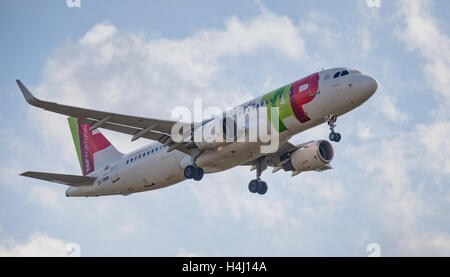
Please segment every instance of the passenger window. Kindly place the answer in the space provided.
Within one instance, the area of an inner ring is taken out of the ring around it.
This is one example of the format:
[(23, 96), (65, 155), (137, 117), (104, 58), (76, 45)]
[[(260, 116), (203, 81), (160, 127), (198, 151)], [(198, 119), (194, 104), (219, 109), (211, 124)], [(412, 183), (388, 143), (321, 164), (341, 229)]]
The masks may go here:
[(154, 149), (152, 149), (151, 152), (152, 154), (154, 151)]
[(150, 155), (150, 151), (149, 152), (148, 150), (147, 155)]
[(341, 77), (349, 74), (350, 73), (346, 70), (344, 70), (341, 75)]
[(140, 159), (141, 158), (141, 154), (139, 154), (138, 158)]
[(146, 153), (144, 151), (143, 156), (144, 158), (146, 154)]
[(337, 72), (334, 76), (333, 78), (338, 78), (340, 74), (340, 72)]
[(126, 163), (127, 165), (129, 162), (129, 160), (127, 160)]

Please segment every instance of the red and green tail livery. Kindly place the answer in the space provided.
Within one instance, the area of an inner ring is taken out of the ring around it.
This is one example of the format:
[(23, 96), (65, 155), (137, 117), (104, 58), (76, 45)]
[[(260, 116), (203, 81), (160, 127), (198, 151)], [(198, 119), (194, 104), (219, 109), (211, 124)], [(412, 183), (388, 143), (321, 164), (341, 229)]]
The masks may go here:
[(89, 125), (79, 123), (77, 118), (69, 117), (68, 120), (74, 143), (82, 172), (84, 176), (88, 175), (92, 172), (106, 165), (110, 162), (121, 157), (122, 155), (102, 134), (98, 129), (93, 130), (91, 131)]

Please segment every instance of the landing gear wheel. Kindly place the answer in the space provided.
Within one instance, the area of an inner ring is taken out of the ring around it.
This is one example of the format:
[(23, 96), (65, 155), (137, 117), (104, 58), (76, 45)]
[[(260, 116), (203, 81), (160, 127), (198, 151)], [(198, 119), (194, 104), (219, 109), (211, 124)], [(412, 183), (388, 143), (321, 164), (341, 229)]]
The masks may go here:
[(341, 134), (340, 133), (336, 133), (336, 135), (335, 142), (339, 142), (341, 139)]
[(337, 136), (336, 137), (336, 133), (333, 132), (331, 133), (330, 133), (329, 137), (330, 141), (335, 141), (335, 140)]
[(199, 181), (203, 178), (204, 174), (204, 172), (202, 168), (198, 167), (195, 168), (195, 173), (193, 177), (193, 178), (195, 181)]
[(266, 182), (262, 181), (260, 181), (258, 187), (258, 191), (257, 191), (260, 195), (264, 195), (267, 191), (268, 190), (268, 186)]
[(194, 178), (196, 171), (196, 167), (195, 167), (191, 165), (187, 166), (184, 170), (184, 175), (186, 179), (190, 179)]
[(331, 134), (330, 132), (329, 138), (331, 141), (338, 142), (341, 140), (341, 135), (340, 133), (336, 133), (332, 132)]
[(248, 186), (249, 191), (252, 193), (256, 193), (258, 190), (259, 185), (259, 181), (256, 179), (252, 179), (254, 180), (251, 180)]

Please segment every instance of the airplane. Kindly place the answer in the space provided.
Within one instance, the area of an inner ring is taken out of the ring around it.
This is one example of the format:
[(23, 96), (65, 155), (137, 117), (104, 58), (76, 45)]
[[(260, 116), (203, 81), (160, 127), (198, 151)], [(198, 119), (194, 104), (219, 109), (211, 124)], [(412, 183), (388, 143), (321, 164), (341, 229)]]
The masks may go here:
[[(20, 174), (24, 176), (57, 183), (69, 186), (66, 192), (66, 197), (93, 197), (111, 195), (124, 195), (163, 188), (190, 179), (201, 181), (205, 173), (221, 172), (237, 166), (249, 166), (251, 170), (256, 170), (256, 178), (248, 183), (249, 192), (263, 195), (268, 191), (268, 184), (261, 179), (262, 172), (271, 166), (274, 173), (282, 169), (295, 175), (305, 171), (322, 171), (332, 169), (330, 164), (334, 156), (334, 149), (329, 141), (321, 139), (296, 145), (289, 142), (290, 137), (326, 122), (330, 129), (329, 140), (335, 142), (341, 141), (341, 134), (335, 132), (337, 118), (363, 104), (377, 91), (378, 83), (376, 79), (355, 69), (340, 67), (317, 72), (235, 107), (219, 116), (200, 122), (180, 122), (119, 114), (63, 105), (38, 99), (24, 86), (20, 80), (16, 81), (25, 99), (30, 105), (67, 116), (82, 173), (82, 175), (72, 175), (30, 171)], [(261, 151), (262, 142), (238, 142), (236, 133), (248, 132), (253, 126), (247, 121), (239, 125), (232, 119), (239, 115), (245, 115), (253, 111), (262, 111), (257, 117), (266, 112), (273, 115), (268, 123), (278, 136), (279, 141), (278, 146), (274, 151), (267, 153)], [(120, 152), (100, 133), (99, 128), (110, 130), (131, 135), (131, 141), (143, 138), (156, 141), (125, 155)], [(231, 133), (235, 140), (211, 141), (195, 140), (193, 135), (198, 129), (223, 126), (216, 132), (224, 137)], [(184, 140), (175, 139), (173, 129), (178, 124), (188, 131), (177, 133), (183, 135)]]

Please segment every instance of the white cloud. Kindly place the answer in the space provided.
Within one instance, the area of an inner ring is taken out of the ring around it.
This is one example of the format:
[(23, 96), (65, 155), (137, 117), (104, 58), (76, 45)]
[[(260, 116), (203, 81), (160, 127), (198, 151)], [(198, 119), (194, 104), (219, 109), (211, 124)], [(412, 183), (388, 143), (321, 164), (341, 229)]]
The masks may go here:
[[(286, 203), (284, 203), (277, 197), (271, 200), (256, 194), (250, 194), (247, 189), (248, 182), (254, 176), (255, 172), (248, 172), (250, 167), (242, 167), (240, 168), (232, 169), (233, 173), (228, 172), (222, 173), (217, 173), (207, 178), (202, 183), (190, 187), (195, 195), (205, 208), (204, 211), (206, 215), (211, 217), (222, 216), (230, 218), (237, 222), (243, 220), (243, 218), (249, 218), (253, 221), (257, 221), (259, 225), (268, 228), (273, 227), (276, 223), (287, 219), (288, 214), (286, 210)], [(215, 180), (220, 179), (220, 186)], [(272, 191), (272, 197), (277, 194)]]
[(403, 123), (407, 122), (410, 118), (410, 116), (406, 113), (402, 111), (398, 108), (396, 104), (396, 100), (392, 98), (392, 96), (386, 93), (382, 93), (384, 94), (380, 96), (380, 102), (381, 102), (379, 106), (386, 117), (389, 120), (396, 123)]
[(320, 43), (321, 47), (329, 49), (337, 48), (342, 35), (341, 31), (337, 30), (333, 30), (329, 27), (338, 23), (331, 18), (324, 15), (325, 14), (314, 12), (310, 12), (305, 20), (301, 20), (299, 27), (303, 35), (311, 36), (320, 39)]
[(360, 46), (362, 51), (362, 55), (367, 56), (372, 49), (372, 43), (373, 45), (371, 34), (367, 28), (362, 28), (359, 30), (359, 34), (358, 36), (360, 40)]
[[(65, 43), (48, 61), (45, 68), (43, 81), (35, 90), (38, 97), (67, 104), (129, 114), (160, 118), (167, 118), (172, 108), (179, 105), (191, 105), (194, 98), (203, 98), (204, 106), (209, 105), (224, 107), (244, 102), (251, 97), (244, 86), (235, 84), (224, 72), (228, 70), (229, 62), (233, 57), (256, 55), (262, 51), (275, 54), (285, 59), (301, 62), (309, 59), (299, 28), (288, 17), (275, 14), (262, 7), (259, 15), (250, 19), (230, 18), (222, 29), (210, 29), (199, 32), (189, 37), (173, 40), (163, 38), (157, 39), (149, 39), (142, 35), (123, 31), (108, 23), (98, 24), (92, 28), (78, 41)], [(207, 206), (206, 210), (209, 215), (221, 214), (224, 210), (237, 222), (244, 216), (254, 217), (263, 226), (270, 227), (286, 218), (285, 203), (281, 201), (269, 202), (249, 194), (246, 188), (247, 180), (250, 174), (245, 174), (244, 192), (234, 186), (209, 186), (193, 187), (194, 195)], [(64, 117), (39, 110), (31, 108), (30, 119), (36, 126), (44, 140), (60, 155), (47, 158), (67, 164), (77, 164), (71, 136)], [(136, 233), (138, 223), (133, 211), (123, 221), (113, 234), (101, 233), (105, 239), (110, 240)], [(108, 132), (108, 137), (123, 153), (131, 150), (137, 146), (129, 143), (129, 137)], [(37, 200), (51, 206), (57, 205), (57, 197), (51, 193), (47, 195), (44, 191), (49, 188), (33, 187), (33, 194)], [(94, 208), (100, 212), (113, 204), (103, 202)], [(243, 174), (234, 176), (228, 183), (236, 183)], [(145, 144), (149, 142), (143, 140), (137, 143)], [(227, 183), (225, 176), (221, 183)]]
[(366, 140), (372, 138), (374, 136), (372, 132), (371, 127), (367, 126), (363, 126), (363, 125), (359, 123), (358, 126), (358, 134), (361, 139)]
[(412, 256), (434, 256), (432, 257), (441, 256), (446, 257), (450, 256), (450, 235), (446, 233), (438, 232), (429, 232), (424, 234), (415, 236), (405, 236), (405, 238), (400, 240), (401, 245), (403, 253)]
[(430, 167), (434, 169), (438, 176), (450, 176), (450, 139), (450, 121), (444, 122), (436, 122), (428, 124), (422, 124), (418, 125), (415, 134), (418, 138), (423, 148), (422, 148), (426, 158), (426, 164)]
[(95, 46), (105, 41), (112, 36), (117, 32), (117, 29), (113, 26), (109, 24), (105, 23), (102, 23), (95, 26), (80, 39), (80, 44), (82, 45)]
[[(246, 88), (223, 74), (230, 65), (226, 61), (242, 55), (255, 55), (260, 51), (266, 51), (297, 62), (312, 61), (314, 66), (331, 63), (320, 55), (311, 59), (301, 34), (320, 38), (320, 47), (335, 48), (342, 40), (343, 34), (324, 26), (322, 15), (317, 14), (297, 26), (289, 18), (264, 10), (257, 17), (247, 20), (234, 17), (227, 21), (223, 29), (209, 29), (182, 39), (149, 39), (142, 35), (123, 31), (108, 23), (102, 23), (95, 26), (76, 42), (68, 42), (47, 62), (43, 81), (36, 90), (37, 95), (52, 101), (130, 114), (164, 118), (175, 105), (191, 105), (192, 98), (203, 97), (205, 104), (228, 105), (240, 103), (251, 98)], [(444, 162), (424, 165), (425, 169), (443, 164), (444, 172), (448, 170), (447, 153), (439, 150), (435, 143), (447, 146), (445, 139), (448, 127), (444, 122), (434, 125), (420, 125), (417, 130), (423, 136), (408, 133), (396, 139), (389, 137), (381, 138), (371, 124), (361, 124), (368, 127), (357, 129), (365, 144), (354, 148), (354, 161), (361, 161), (361, 172), (375, 176), (368, 183), (379, 186), (369, 188), (369, 201), (379, 212), (385, 228), (407, 253), (432, 252), (440, 242), (447, 246), (448, 238), (446, 234), (420, 235), (418, 219), (433, 212), (411, 175), (417, 167), (413, 166), (422, 156), (421, 151), (427, 148), (428, 158), (434, 157)], [(318, 173), (303, 174), (292, 179), (284, 172), (283, 182), (269, 182), (269, 186), (281, 185), (263, 197), (250, 194), (246, 188), (248, 181), (255, 175), (246, 168), (207, 176), (202, 183), (189, 184), (193, 193), (203, 207), (204, 213), (211, 218), (225, 218), (237, 222), (249, 221), (248, 227), (277, 230), (276, 243), (282, 244), (286, 234), (292, 231), (301, 232), (308, 223), (334, 214), (354, 193), (348, 191), (344, 183), (336, 180), (332, 182)], [(61, 163), (78, 165), (65, 117), (32, 108), (29, 119), (34, 123), (52, 151), (48, 164), (60, 166)], [(105, 226), (114, 226), (99, 232), (104, 239), (112, 241), (135, 234), (139, 229), (139, 218), (133, 208), (127, 208), (117, 216), (117, 206), (124, 207), (114, 199), (94, 204), (92, 210)], [(434, 86), (436, 90), (446, 87), (447, 62), (439, 61), (439, 54), (424, 43), (413, 31), (419, 17), (427, 14), (426, 9), (418, 11), (414, 7), (403, 14), (413, 17), (402, 34), (408, 44), (424, 53), (428, 65), (438, 71), (423, 70), (430, 80), (440, 79)], [(410, 116), (399, 109), (395, 98), (388, 95), (382, 101), (381, 109), (387, 121), (406, 123)], [(32, 187), (38, 202), (54, 207), (59, 201), (53, 191), (46, 193), (46, 188)], [(299, 142), (328, 136), (328, 129), (322, 126), (296, 137)], [(129, 137), (110, 133), (111, 139), (124, 153), (137, 146), (129, 143)], [(366, 51), (371, 51), (371, 35), (363, 30), (359, 47)], [(434, 32), (432, 44), (446, 45), (445, 35)], [(346, 53), (329, 52), (336, 56), (333, 61), (345, 60)], [(436, 133), (429, 141), (424, 135), (431, 132)], [(189, 251), (180, 251), (180, 255), (197, 255)], [(267, 78), (268, 89), (276, 81)], [(407, 230), (409, 240), (400, 240)], [(422, 23), (431, 23), (427, 18)], [(148, 141), (139, 141), (142, 145)]]
[(19, 162), (14, 160), (10, 160), (9, 163), (0, 167), (0, 186), (12, 186), (16, 184), (22, 177), (18, 175), (23, 172), (23, 167)]
[[(31, 202), (37, 203), (49, 208), (53, 209), (53, 211), (58, 212), (62, 212), (65, 206), (62, 201), (62, 200), (66, 198), (64, 194), (61, 189), (51, 188), (42, 184), (32, 186), (29, 192), (28, 200)], [(53, 184), (53, 186), (62, 186), (57, 184)]]
[(178, 252), (176, 256), (179, 257), (204, 257), (204, 255), (199, 254), (195, 252), (191, 252), (187, 251), (183, 248), (184, 249), (179, 249)]
[(448, 89), (450, 86), (450, 59), (450, 39), (448, 35), (442, 31), (437, 20), (433, 16), (430, 9), (434, 3), (428, 0), (411, 1), (407, 0), (402, 0), (400, 7), (400, 12), (404, 20), (405, 28), (400, 31), (399, 35), (410, 49), (418, 50), (422, 56), (426, 59), (426, 63), (423, 69), (426, 77), (433, 90), (439, 95), (445, 97), (448, 105), (450, 102), (450, 94)]
[[(357, 132), (364, 140), (364, 144), (352, 146), (351, 155), (359, 158), (358, 166), (366, 172), (367, 177), (374, 186), (369, 188), (367, 199), (376, 209), (386, 233), (387, 240), (392, 246), (393, 253), (404, 255), (449, 255), (449, 234), (444, 230), (435, 230), (436, 226), (425, 225), (423, 220), (442, 220), (440, 201), (448, 195), (448, 189), (445, 185), (437, 186), (448, 179), (449, 171), (448, 159), (450, 146), (446, 140), (450, 133), (447, 110), (450, 104), (447, 91), (450, 68), (449, 59), (450, 55), (449, 38), (440, 29), (430, 10), (430, 1), (401, 1), (401, 19), (405, 22), (404, 28), (396, 31), (409, 49), (416, 50), (426, 59), (423, 73), (439, 101), (439, 113), (435, 112), (435, 116), (431, 122), (410, 125), (409, 131), (397, 131), (384, 127), (382, 136), (373, 136), (372, 128), (365, 126), (377, 126), (369, 123), (373, 118), (361, 122)], [(382, 90), (377, 106), (385, 116), (374, 124), (385, 124), (390, 121), (396, 123), (410, 123), (411, 116), (397, 107), (397, 99)]]
[(416, 50), (422, 55), (425, 60), (423, 72), (431, 88), (435, 91), (439, 106), (432, 113), (434, 121), (416, 125), (413, 135), (417, 138), (423, 148), (423, 157), (427, 162), (427, 168), (432, 168), (437, 172), (440, 177), (450, 175), (450, 164), (448, 160), (449, 150), (449, 144), (446, 138), (450, 133), (449, 118), (448, 110), (450, 107), (450, 96), (448, 88), (450, 85), (450, 64), (450, 38), (440, 25), (438, 21), (433, 15), (431, 10), (434, 3), (428, 0), (421, 0), (419, 1), (402, 1), (400, 7), (400, 12), (405, 24), (404, 28), (398, 32), (400, 37), (410, 49)]
[(449, 174), (447, 161), (449, 145), (445, 139), (446, 135), (450, 135), (450, 125), (446, 123), (417, 124), (410, 132), (398, 133), (384, 137), (369, 138), (361, 145), (351, 147), (350, 156), (358, 157), (359, 163), (356, 164), (364, 171), (369, 184), (374, 186), (368, 187), (367, 200), (376, 210), (379, 217), (392, 251), (398, 255), (418, 256), (423, 255), (449, 255), (448, 239), (449, 235), (446, 231), (437, 229), (433, 226), (425, 224), (423, 220), (442, 220), (442, 202), (445, 202), (449, 191), (446, 183)]
[[(128, 114), (160, 118), (170, 118), (170, 110), (179, 105), (191, 106), (194, 98), (202, 98), (205, 106), (214, 105), (222, 108), (249, 100), (251, 96), (244, 87), (234, 84), (224, 71), (232, 57), (244, 55), (253, 55), (259, 51), (273, 51), (287, 59), (299, 61), (308, 59), (303, 40), (300, 35), (299, 29), (288, 17), (277, 15), (265, 9), (261, 9), (261, 14), (247, 21), (236, 17), (229, 18), (223, 29), (212, 29), (201, 31), (189, 37), (176, 40), (162, 39), (149, 39), (140, 34), (131, 33), (118, 29), (110, 23), (98, 23), (84, 35), (79, 41), (66, 43), (48, 60), (45, 68), (43, 81), (35, 90), (38, 97), (67, 104)], [(70, 134), (64, 117), (31, 108), (30, 119), (49, 144), (59, 149), (60, 157), (69, 164), (75, 157)], [(117, 143), (120, 149), (126, 153), (136, 147), (116, 134), (111, 134), (111, 140)]]
[(248, 21), (244, 21), (234, 17), (227, 21), (225, 31), (210, 31), (202, 32), (192, 39), (196, 46), (200, 40), (204, 46), (198, 49), (203, 52), (210, 53), (214, 56), (228, 55), (233, 56), (247, 54), (259, 48), (269, 48), (279, 52), (281, 54), (293, 59), (300, 60), (305, 52), (304, 40), (299, 36), (299, 30), (287, 16), (279, 16), (265, 9), (264, 8), (259, 16)]
[(116, 197), (104, 197), (95, 199), (96, 202), (92, 204), (90, 211), (96, 218), (102, 218), (102, 224), (109, 227), (101, 229), (100, 234), (106, 241), (112, 242), (118, 239), (130, 238), (137, 233), (143, 228), (143, 223), (146, 219), (142, 218), (138, 211), (137, 211), (133, 201), (127, 201), (127, 199), (122, 196), (118, 196)]
[(34, 232), (24, 243), (19, 243), (12, 240), (7, 241), (0, 244), (0, 257), (63, 257), (68, 255), (67, 249), (68, 243), (63, 241), (38, 232)]

